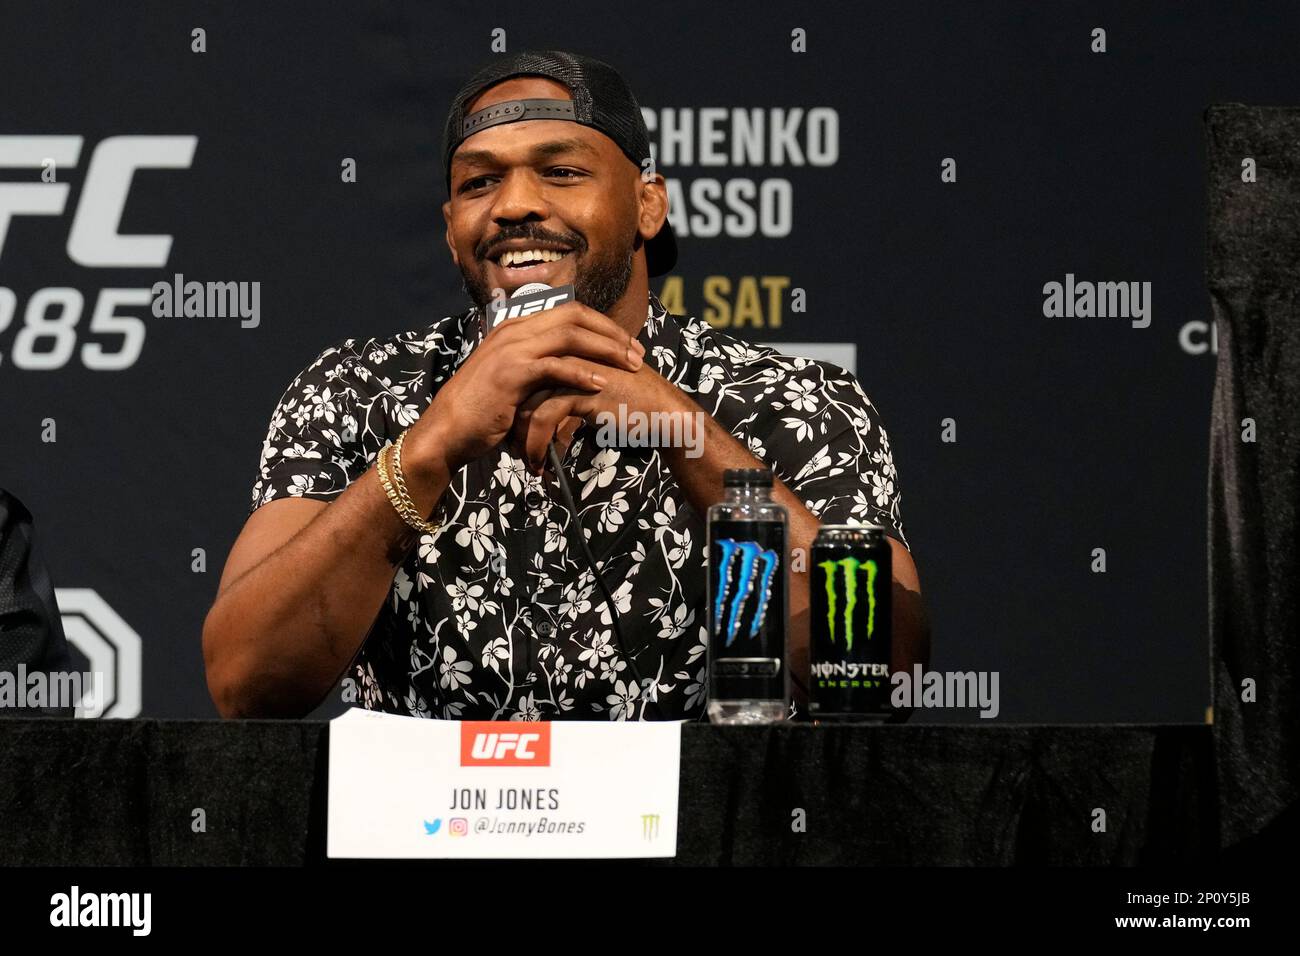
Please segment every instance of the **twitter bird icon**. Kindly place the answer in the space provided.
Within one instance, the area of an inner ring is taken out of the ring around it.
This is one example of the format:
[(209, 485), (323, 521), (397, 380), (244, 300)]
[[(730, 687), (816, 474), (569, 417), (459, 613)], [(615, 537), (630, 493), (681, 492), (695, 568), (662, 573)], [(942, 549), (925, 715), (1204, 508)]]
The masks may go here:
[(438, 818), (431, 822), (424, 820), (424, 827), (427, 835), (434, 835), (439, 831), (441, 824), (441, 818)]

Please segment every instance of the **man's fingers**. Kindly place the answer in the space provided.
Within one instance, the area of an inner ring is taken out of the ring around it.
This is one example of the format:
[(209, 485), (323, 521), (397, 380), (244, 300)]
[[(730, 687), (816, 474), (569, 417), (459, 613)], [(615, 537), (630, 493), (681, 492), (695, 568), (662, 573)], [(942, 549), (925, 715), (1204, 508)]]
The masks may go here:
[[(512, 454), (527, 461), (528, 457), (526, 446), (527, 438), (538, 407), (553, 393), (548, 390), (544, 393), (539, 393), (529, 399), (525, 406), (520, 406), (506, 442)], [(552, 411), (548, 410), (546, 419), (536, 426), (543, 431), (551, 430), (558, 457), (563, 460), (576, 432), (584, 425), (584, 420), (581, 416), (569, 414), (552, 428), (551, 423)], [(547, 456), (544, 467), (549, 465), (549, 457)]]
[(640, 355), (644, 355), (644, 348), (634, 335), (629, 334), (610, 318), (579, 303), (572, 302), (534, 315), (510, 319), (500, 324), (489, 334), (507, 342), (528, 341), (547, 334), (555, 329), (567, 327), (578, 328), (598, 334), (608, 339), (622, 352), (629, 348)]
[(584, 419), (570, 415), (562, 421), (556, 431), (554, 442), (559, 460), (563, 463), (576, 433), (584, 423)]
[(547, 399), (556, 393), (557, 389), (547, 388), (543, 388), (533, 393), (522, 403), (517, 408), (517, 416), (522, 413), (530, 414)]
[[(535, 463), (529, 460), (526, 448), (526, 443), (530, 428), (539, 408), (554, 396), (557, 401), (580, 394), (569, 390), (560, 390), (544, 389), (533, 394), (524, 402), (519, 405), (508, 437), (508, 443), (512, 453), (528, 462), (530, 467)], [(549, 427), (558, 440), (558, 430), (566, 419), (555, 417), (553, 427), (548, 420), (538, 427)], [(555, 407), (553, 403), (546, 413), (548, 418), (554, 414)]]
[(538, 334), (529, 343), (535, 355), (575, 356), (601, 362), (631, 371), (636, 371), (642, 363), (643, 351), (634, 340), (630, 340), (635, 346), (628, 343), (628, 338), (625, 334), (615, 339), (575, 324), (556, 325)]
[(544, 388), (532, 394), (522, 403), (517, 407), (511, 429), (506, 438), (506, 444), (511, 454), (517, 458), (526, 459), (524, 451), (524, 439), (526, 435), (526, 429), (522, 423), (526, 423), (534, 410), (545, 400), (556, 393), (556, 389)]
[(571, 443), (575, 434), (584, 423), (582, 417), (570, 416), (563, 420), (556, 433), (561, 459)]
[[(524, 419), (516, 422), (516, 427), (524, 432), (522, 440), (525, 458), (534, 472), (540, 472), (547, 462), (547, 447), (556, 436), (557, 431), (566, 418), (573, 416), (581, 420), (594, 413), (598, 406), (598, 396), (577, 393), (554, 396), (545, 400)], [(573, 437), (570, 430), (569, 441)]]
[(516, 407), (523, 405), (529, 395), (544, 387), (566, 387), (589, 392), (598, 391), (608, 384), (610, 367), (575, 357), (543, 356), (530, 361), (509, 366), (509, 370), (503, 373), (502, 385), (511, 391)]

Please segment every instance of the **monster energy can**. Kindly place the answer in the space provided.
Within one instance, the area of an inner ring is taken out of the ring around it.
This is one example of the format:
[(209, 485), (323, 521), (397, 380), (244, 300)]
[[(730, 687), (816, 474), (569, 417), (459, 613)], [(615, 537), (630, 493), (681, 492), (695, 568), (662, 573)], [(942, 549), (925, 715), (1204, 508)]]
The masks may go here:
[(882, 720), (890, 714), (891, 606), (892, 563), (890, 546), (880, 525), (823, 525), (814, 541), (809, 569), (810, 589), (810, 666), (809, 711), (814, 720)]

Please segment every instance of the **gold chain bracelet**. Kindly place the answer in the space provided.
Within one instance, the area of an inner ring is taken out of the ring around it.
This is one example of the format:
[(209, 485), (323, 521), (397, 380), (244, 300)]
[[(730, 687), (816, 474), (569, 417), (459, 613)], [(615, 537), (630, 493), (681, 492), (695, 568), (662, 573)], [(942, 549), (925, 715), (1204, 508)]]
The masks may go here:
[(386, 456), (391, 447), (391, 443), (387, 443), (379, 452), (376, 460), (377, 472), (387, 497), (394, 508), (402, 518), (406, 520), (403, 504), (390, 479), (386, 462)]
[(436, 534), (441, 527), (441, 523), (426, 520), (414, 502), (407, 488), (401, 462), (401, 457), (404, 440), (408, 432), (404, 431), (398, 438), (391, 453), (391, 474), (408, 514), (413, 519), (409, 523), (414, 528), (428, 534)]
[[(377, 471), (387, 497), (404, 522), (414, 530), (429, 534), (436, 534), (441, 524), (423, 519), (409, 494), (401, 468), (401, 449), (406, 433), (402, 432), (395, 443), (387, 444), (377, 456)], [(391, 465), (386, 456), (391, 453), (392, 458)]]

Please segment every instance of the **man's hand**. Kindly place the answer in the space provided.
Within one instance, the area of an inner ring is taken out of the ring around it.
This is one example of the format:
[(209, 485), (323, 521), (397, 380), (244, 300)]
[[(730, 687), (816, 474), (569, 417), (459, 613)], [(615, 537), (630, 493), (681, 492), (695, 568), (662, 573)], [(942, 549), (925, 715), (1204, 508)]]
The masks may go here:
[[(610, 368), (603, 373), (607, 382), (598, 391), (551, 387), (537, 392), (519, 406), (510, 435), (511, 448), (537, 472), (545, 463), (548, 443), (554, 439), (561, 458), (583, 420), (594, 423), (601, 411), (617, 415), (620, 403), (626, 406), (627, 412), (696, 414), (703, 410), (693, 397), (645, 365), (633, 371)], [(703, 415), (704, 430), (698, 449), (703, 453), (693, 458), (684, 447), (661, 448), (661, 454), (696, 514), (704, 515), (721, 493), (726, 469), (769, 467), (708, 413)], [(893, 669), (909, 670), (916, 662), (928, 667), (930, 656), (930, 635), (915, 564), (905, 546), (891, 538), (893, 565)], [(790, 593), (790, 666), (801, 682), (808, 681), (810, 593), (807, 571), (792, 573)], [(772, 499), (787, 509), (790, 548), (811, 549), (820, 521), (784, 482), (775, 478)], [(796, 687), (795, 699), (806, 707), (806, 695)]]
[[(596, 407), (593, 399), (608, 385), (613, 374), (631, 374), (642, 367), (643, 346), (611, 319), (575, 302), (536, 315), (508, 320), (493, 329), (439, 391), (412, 430), (409, 447), (426, 448), (440, 456), (450, 473), (490, 452), (509, 435), (519, 408), (532, 396), (544, 390), (563, 389), (573, 397), (570, 406), (578, 416)], [(542, 456), (554, 428), (542, 443)], [(436, 441), (427, 433), (436, 427)]]
[(607, 382), (598, 392), (581, 391), (569, 388), (547, 389), (534, 394), (519, 407), (510, 435), (510, 445), (515, 454), (524, 459), (535, 473), (545, 468), (548, 444), (555, 439), (558, 455), (562, 459), (575, 433), (585, 421), (593, 423), (602, 412), (618, 417), (620, 404), (628, 412), (667, 412), (692, 413), (700, 411), (699, 406), (679, 389), (646, 364), (633, 372), (612, 368), (602, 372)]

